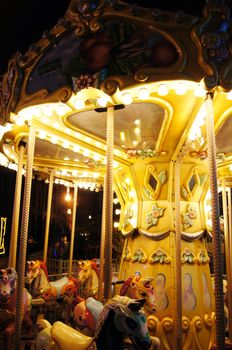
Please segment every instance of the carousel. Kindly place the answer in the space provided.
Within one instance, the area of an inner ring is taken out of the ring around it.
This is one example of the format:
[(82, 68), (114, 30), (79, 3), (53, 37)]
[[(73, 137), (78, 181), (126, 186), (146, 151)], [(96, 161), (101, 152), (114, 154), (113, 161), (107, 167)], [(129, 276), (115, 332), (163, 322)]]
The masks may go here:
[[(91, 0), (71, 0), (66, 13), (50, 31), (45, 32), (40, 41), (33, 43), (25, 54), (16, 53), (8, 63), (8, 70), (2, 77), (0, 89), (0, 129), (1, 165), (17, 167), (13, 216), (8, 266), (0, 274), (0, 293), (1, 313), (9, 298), (7, 294), (11, 286), (10, 312), (15, 314), (13, 321), (2, 330), (6, 337), (7, 346), (13, 343), (16, 350), (20, 348), (23, 326), (30, 334), (35, 326), (30, 322), (30, 311), (26, 305), (25, 273), (26, 267), (31, 274), (26, 277), (27, 284), (32, 280), (32, 273), (40, 262), (26, 262), (31, 189), (33, 172), (41, 173), (49, 184), (44, 242), (43, 262), (46, 266), (53, 185), (61, 182), (72, 188), (74, 196), (72, 214), (69, 268), (67, 279), (57, 293), (51, 283), (42, 291), (36, 301), (40, 306), (52, 295), (77, 295), (80, 282), (93, 262), (81, 262), (80, 276), (73, 276), (72, 267), (78, 188), (85, 186), (93, 191), (103, 186), (102, 224), (98, 289), (76, 302), (75, 308), (85, 301), (94, 306), (98, 324), (85, 334), (71, 326), (69, 317), (51, 324), (45, 319), (36, 320), (36, 349), (86, 349), (94, 345), (99, 349), (118, 349), (205, 350), (230, 348), (232, 339), (232, 282), (231, 278), (232, 226), (231, 192), (232, 180), (232, 143), (230, 137), (232, 130), (232, 26), (229, 9), (222, 1), (206, 1), (201, 18), (179, 11), (175, 13), (155, 9), (151, 10), (117, 1)], [(118, 229), (125, 238), (118, 278), (124, 285), (117, 284), (112, 294), (112, 253), (113, 207), (117, 200), (121, 209)], [(67, 302), (69, 314), (78, 315), (78, 310), (72, 311), (73, 303)], [(16, 252), (19, 244), (20, 263), (16, 264)], [(25, 170), (25, 184), (22, 192), (22, 177)], [(223, 215), (223, 234), (219, 217)], [(104, 336), (105, 325), (111, 325), (106, 331), (108, 336)], [(127, 334), (126, 340), (115, 334)], [(223, 235), (225, 252), (221, 251)], [(19, 214), (22, 201), (22, 222)], [(221, 259), (225, 254), (225, 269)]]

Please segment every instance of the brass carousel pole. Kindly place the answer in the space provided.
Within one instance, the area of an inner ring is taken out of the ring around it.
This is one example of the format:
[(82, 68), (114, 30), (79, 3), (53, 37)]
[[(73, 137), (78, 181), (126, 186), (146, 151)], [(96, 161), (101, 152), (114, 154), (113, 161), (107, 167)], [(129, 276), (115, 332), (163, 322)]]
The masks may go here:
[(29, 219), (30, 207), (31, 191), (32, 181), (33, 163), (35, 143), (35, 128), (30, 125), (29, 132), (29, 138), (27, 148), (27, 157), (26, 172), (24, 192), (23, 198), (22, 219), (20, 237), (19, 253), (19, 257), (20, 261), (18, 265), (18, 276), (16, 294), (16, 304), (15, 327), (14, 350), (20, 350), (21, 326), (21, 319), (23, 304), (23, 295), (25, 272), (26, 260), (28, 231)]
[(182, 349), (182, 287), (181, 264), (181, 241), (180, 212), (180, 161), (178, 158), (175, 163), (175, 257), (174, 261), (175, 267), (175, 299), (174, 320), (174, 349), (177, 350)]
[(70, 248), (69, 265), (69, 272), (68, 274), (69, 278), (72, 277), (72, 273), (73, 257), (74, 244), (75, 230), (76, 215), (77, 199), (78, 191), (78, 187), (77, 183), (74, 183), (74, 194), (73, 201), (72, 218), (71, 236), (70, 243)]
[(111, 298), (111, 292), (112, 270), (112, 241), (113, 219), (113, 158), (114, 136), (114, 107), (110, 105), (107, 109), (107, 134), (106, 163), (105, 191), (105, 216), (104, 214), (105, 222), (105, 230), (104, 259), (104, 299), (106, 300)]
[(49, 238), (49, 230), (50, 226), (51, 208), (52, 201), (53, 185), (53, 180), (54, 176), (53, 171), (50, 172), (49, 187), (48, 192), (47, 207), (47, 211), (45, 229), (44, 245), (43, 254), (43, 260), (46, 265), (47, 259), (48, 244)]
[(98, 298), (101, 302), (103, 298), (103, 289), (104, 271), (104, 267), (105, 263), (104, 252), (105, 234), (105, 195), (106, 191), (105, 186), (106, 181), (104, 176), (103, 198), (102, 209), (102, 213), (101, 232), (100, 253), (100, 262), (99, 281), (99, 291)]
[(207, 93), (205, 104), (206, 112), (206, 129), (207, 139), (208, 159), (209, 175), (211, 196), (212, 216), (212, 227), (213, 249), (213, 262), (214, 278), (214, 282), (216, 317), (216, 342), (217, 350), (223, 350), (224, 348), (225, 337), (224, 332), (224, 314), (223, 291), (223, 286), (222, 277), (223, 273), (222, 266), (221, 250), (220, 227), (220, 214), (219, 207), (218, 188), (217, 177), (216, 154), (216, 148), (214, 128), (214, 121), (213, 100), (212, 93)]
[[(229, 232), (228, 211), (227, 200), (226, 183), (224, 178), (222, 181), (222, 195), (223, 207), (224, 227), (224, 239), (225, 253), (226, 265), (227, 285), (228, 291), (232, 290), (231, 269), (231, 261), (230, 240)], [(229, 326), (229, 337), (231, 341), (232, 339), (232, 309), (232, 300), (230, 296), (230, 293), (228, 293), (228, 306)]]
[(17, 243), (18, 239), (18, 230), (19, 224), (20, 206), (21, 197), (22, 181), (23, 158), (25, 150), (26, 144), (25, 142), (20, 142), (19, 147), (18, 163), (18, 167), (16, 177), (15, 191), (14, 198), (13, 216), (12, 220), (11, 233), (10, 246), (9, 253), (8, 266), (11, 267), (16, 268)]

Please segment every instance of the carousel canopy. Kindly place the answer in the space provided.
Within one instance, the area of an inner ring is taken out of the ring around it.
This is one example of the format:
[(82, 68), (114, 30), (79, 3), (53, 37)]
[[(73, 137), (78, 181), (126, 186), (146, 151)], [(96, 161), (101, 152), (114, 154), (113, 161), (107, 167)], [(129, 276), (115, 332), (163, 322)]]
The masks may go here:
[(41, 40), (32, 44), (24, 55), (17, 53), (9, 60), (7, 72), (2, 76), (0, 90), (0, 122), (1, 154), (0, 161), (2, 165), (11, 165), (17, 163), (19, 147), (22, 141), (27, 142), (30, 124), (36, 129), (36, 141), (34, 159), (34, 169), (46, 175), (53, 169), (56, 178), (86, 184), (95, 189), (102, 185), (105, 171), (106, 135), (106, 108), (113, 105), (115, 110), (114, 135), (114, 169), (141, 161), (168, 162), (175, 159), (181, 151), (186, 161), (200, 162), (207, 157), (206, 134), (204, 120), (205, 112), (202, 107), (207, 91), (214, 95), (215, 124), (218, 165), (221, 172), (230, 178), (230, 167), (232, 156), (232, 144), (230, 140), (232, 120), (231, 101), (232, 76), (231, 23), (228, 6), (217, 1), (207, 2), (201, 18), (179, 11), (174, 13), (155, 9), (148, 9), (118, 1), (88, 0), (71, 0), (66, 13), (50, 31), (45, 32)]

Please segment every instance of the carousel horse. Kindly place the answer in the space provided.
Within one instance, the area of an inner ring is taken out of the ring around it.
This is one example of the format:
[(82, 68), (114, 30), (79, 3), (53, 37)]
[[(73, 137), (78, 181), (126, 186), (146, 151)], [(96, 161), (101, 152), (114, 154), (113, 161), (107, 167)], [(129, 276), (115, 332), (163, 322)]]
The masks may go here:
[(116, 295), (105, 304), (99, 316), (95, 333), (93, 337), (88, 336), (59, 321), (56, 322), (51, 326), (47, 320), (40, 320), (36, 326), (38, 333), (36, 339), (36, 350), (56, 350), (60, 349), (65, 350), (86, 350), (94, 341), (96, 346), (97, 350), (124, 350), (124, 336), (129, 337), (133, 345), (136, 350), (148, 350), (151, 345), (151, 339), (148, 332), (145, 314), (140, 310), (145, 301), (144, 299), (136, 300), (126, 297)]
[(43, 261), (39, 260), (33, 261), (27, 261), (26, 268), (26, 276), (25, 281), (27, 288), (31, 294), (33, 299), (32, 301), (33, 305), (39, 300), (45, 301), (45, 307), (50, 310), (51, 309), (54, 318), (54, 309), (60, 307), (62, 315), (60, 318), (68, 323), (72, 312), (72, 301), (76, 298), (78, 289), (78, 282), (76, 278), (63, 277), (51, 283), (48, 278), (48, 274), (46, 266)]
[(132, 278), (132, 276), (127, 279), (123, 284), (120, 290), (120, 295), (126, 295), (130, 297), (130, 298), (137, 299), (144, 298), (146, 301), (144, 305), (144, 310), (146, 314), (151, 314), (155, 312), (156, 310), (156, 303), (154, 290), (151, 282), (152, 282), (153, 278), (145, 278), (141, 277), (140, 273), (137, 272)]
[(93, 260), (83, 260), (79, 262), (79, 267), (78, 280), (80, 284), (81, 287), (80, 291), (82, 292), (79, 294), (85, 298), (90, 297), (88, 296), (97, 297), (98, 293), (99, 283), (99, 268), (97, 264), (95, 259), (91, 259)]
[[(5, 269), (0, 269), (0, 328), (2, 332), (3, 336), (4, 349), (7, 350), (11, 349), (11, 344), (15, 330), (16, 297), (17, 279), (17, 274), (14, 268), (9, 267)], [(31, 303), (31, 296), (24, 287), (23, 291), (23, 295), (22, 320), (22, 327), (24, 328), (27, 335), (32, 335), (33, 324), (30, 317)], [(28, 342), (25, 347), (26, 348), (30, 349), (30, 345)]]

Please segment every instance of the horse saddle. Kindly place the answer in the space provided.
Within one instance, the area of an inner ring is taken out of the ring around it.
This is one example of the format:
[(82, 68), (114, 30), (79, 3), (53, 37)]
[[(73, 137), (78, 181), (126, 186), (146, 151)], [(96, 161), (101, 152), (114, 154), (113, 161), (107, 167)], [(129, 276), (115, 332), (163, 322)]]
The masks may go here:
[(51, 330), (51, 335), (56, 344), (58, 350), (86, 350), (93, 341), (95, 339), (92, 337), (87, 336), (81, 333), (69, 326), (59, 321), (57, 321), (52, 325)]
[(53, 287), (56, 291), (58, 299), (60, 297), (62, 297), (65, 285), (69, 283), (69, 278), (65, 276), (57, 280), (50, 283), (51, 287)]

